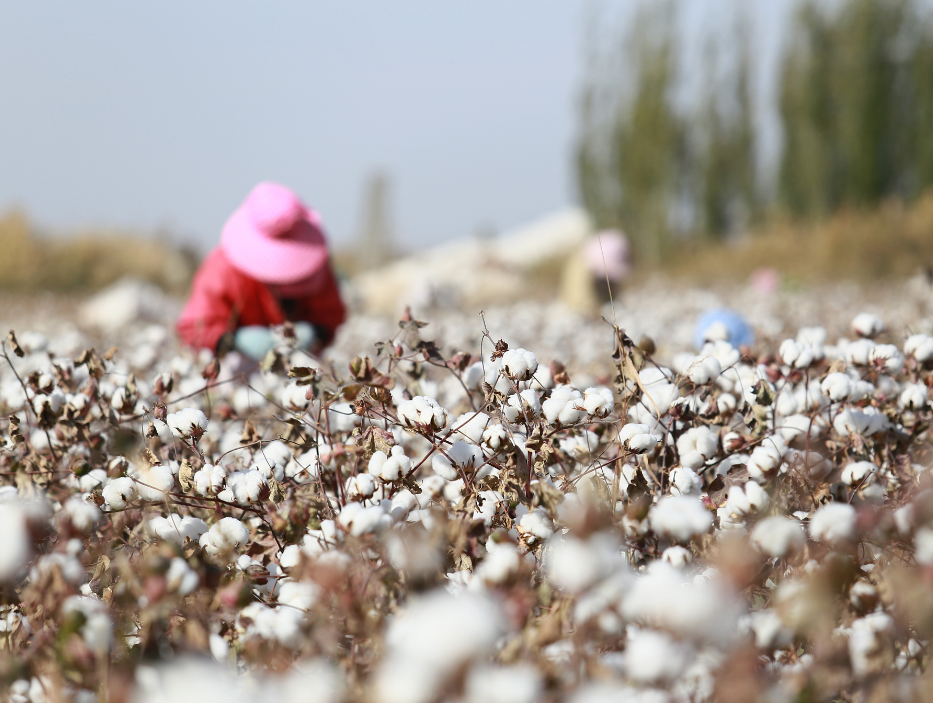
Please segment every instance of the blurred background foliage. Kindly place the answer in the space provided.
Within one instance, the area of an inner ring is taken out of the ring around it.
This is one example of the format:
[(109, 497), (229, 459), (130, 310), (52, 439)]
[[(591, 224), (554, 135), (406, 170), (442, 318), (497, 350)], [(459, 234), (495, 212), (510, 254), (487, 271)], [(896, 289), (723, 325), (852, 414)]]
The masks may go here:
[(184, 294), (199, 259), (194, 251), (175, 245), (168, 238), (118, 232), (87, 231), (74, 233), (67, 237), (39, 237), (23, 212), (13, 211), (0, 217), (0, 289), (28, 292), (44, 291), (63, 292), (100, 289), (125, 277), (151, 282), (170, 292)]
[[(754, 91), (762, 77), (747, 7), (736, 1), (732, 20), (707, 39), (698, 56), (685, 60), (684, 37), (676, 22), (685, 0), (642, 1), (633, 21), (613, 30), (598, 12), (584, 38), (587, 55), (583, 69), (575, 167), (579, 198), (597, 226), (624, 230), (632, 241), (636, 276), (660, 271), (708, 282), (718, 275), (741, 278), (757, 267), (770, 266), (793, 277), (860, 279), (912, 274), (933, 264), (933, 0), (800, 0), (777, 66), (776, 88), (769, 106), (780, 125), (780, 147), (767, 159), (761, 102)], [(184, 293), (199, 257), (164, 236), (91, 231), (45, 236), (20, 211), (0, 216), (0, 290), (97, 290), (127, 275), (154, 283), (172, 292)], [(363, 246), (334, 252), (339, 270), (349, 275), (392, 258), (393, 252), (368, 240), (365, 233), (385, 229), (388, 184), (377, 178), (366, 189)], [(563, 258), (541, 274), (553, 290), (554, 270)]]
[[(751, 91), (755, 57), (744, 17), (737, 16), (726, 41), (709, 42), (701, 66), (689, 66), (694, 99), (682, 100), (685, 79), (672, 26), (676, 4), (648, 4), (625, 34), (608, 43), (592, 41), (581, 105), (577, 168), (580, 197), (599, 227), (621, 227), (631, 238), (639, 269), (663, 266), (688, 274), (701, 252), (723, 272), (745, 271), (751, 262), (803, 275), (870, 277), (915, 272), (919, 264), (933, 262), (933, 214), (927, 194), (933, 186), (933, 21), (930, 3), (920, 0), (802, 0), (779, 63), (778, 109), (783, 145), (776, 163), (761, 163), (761, 120), (756, 118)], [(900, 253), (888, 251), (903, 244)]]

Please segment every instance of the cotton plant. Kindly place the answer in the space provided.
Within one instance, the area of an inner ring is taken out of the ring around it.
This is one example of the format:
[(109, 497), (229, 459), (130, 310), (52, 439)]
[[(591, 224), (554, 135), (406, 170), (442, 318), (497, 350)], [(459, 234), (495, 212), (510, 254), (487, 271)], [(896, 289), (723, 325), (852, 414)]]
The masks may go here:
[[(257, 691), (313, 690), (300, 674), (307, 666), (329, 701), (578, 700), (610, 694), (628, 699), (707, 700), (738, 670), (747, 671), (762, 698), (800, 697), (816, 679), (831, 697), (857, 698), (879, 682), (895, 682), (919, 698), (930, 632), (921, 613), (894, 605), (925, 589), (925, 571), (933, 562), (925, 431), (931, 419), (929, 337), (866, 318), (854, 325), (855, 340), (828, 344), (826, 328), (804, 327), (739, 350), (720, 338), (689, 351), (659, 336), (663, 354), (607, 325), (606, 352), (584, 371), (487, 337), (477, 349), (427, 342), (409, 317), (372, 358), (318, 365), (284, 353), (271, 368), (218, 384), (218, 364), (210, 355), (164, 358), (148, 334), (139, 336), (139, 359), (156, 357), (156, 369), (136, 369), (91, 352), (52, 364), (37, 350), (14, 362), (28, 385), (0, 374), (0, 402), (8, 412), (0, 422), (0, 521), (8, 538), (0, 556), (0, 576), (10, 601), (0, 612), (0, 642), (25, 662), (24, 678), (0, 683), (18, 697), (43, 688), (66, 701), (125, 675), (140, 701), (187, 670), (181, 690), (196, 689), (213, 659), (210, 696), (229, 686), (231, 701)], [(574, 337), (570, 329), (542, 330), (559, 341)], [(346, 648), (346, 627), (353, 628), (354, 648)]]

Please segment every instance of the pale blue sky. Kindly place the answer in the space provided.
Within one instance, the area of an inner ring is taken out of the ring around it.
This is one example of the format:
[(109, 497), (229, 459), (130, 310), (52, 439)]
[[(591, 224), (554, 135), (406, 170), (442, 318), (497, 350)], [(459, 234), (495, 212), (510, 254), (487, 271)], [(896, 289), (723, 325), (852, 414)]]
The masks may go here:
[[(348, 241), (358, 231), (364, 178), (378, 168), (393, 177), (392, 222), (401, 239), (410, 245), (470, 234), (484, 224), (503, 230), (574, 202), (572, 155), (585, 14), (593, 8), (588, 0), (428, 1), (293, 2), (229, 0), (219, 3), (167, 0), (157, 3), (94, 0), (43, 3), (0, 1), (0, 210), (22, 205), (43, 228), (60, 231), (86, 226), (171, 230), (202, 248), (214, 243), (224, 220), (257, 180), (277, 180), (291, 186), (322, 213), (334, 241)], [(688, 28), (719, 12), (730, 0), (700, 0), (688, 9)], [(762, 32), (768, 33), (769, 0), (755, 0)], [(627, 11), (632, 3), (619, 0), (610, 9)]]

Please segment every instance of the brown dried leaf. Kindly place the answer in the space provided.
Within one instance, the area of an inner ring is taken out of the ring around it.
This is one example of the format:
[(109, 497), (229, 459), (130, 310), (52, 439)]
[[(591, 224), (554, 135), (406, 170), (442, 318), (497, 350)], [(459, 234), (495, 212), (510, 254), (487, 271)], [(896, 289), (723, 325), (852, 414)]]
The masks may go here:
[(11, 348), (16, 356), (21, 358), (25, 356), (24, 352), (18, 343), (14, 331), (10, 330), (8, 334), (7, 341), (10, 344)]

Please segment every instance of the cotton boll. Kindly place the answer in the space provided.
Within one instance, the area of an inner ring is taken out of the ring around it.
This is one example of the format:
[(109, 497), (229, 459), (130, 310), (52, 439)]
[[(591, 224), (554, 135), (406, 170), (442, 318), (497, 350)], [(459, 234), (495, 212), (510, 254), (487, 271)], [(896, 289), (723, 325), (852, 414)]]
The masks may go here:
[(915, 358), (919, 363), (924, 363), (933, 358), (933, 337), (923, 334), (913, 334), (907, 340), (904, 346), (904, 353)]
[[(227, 668), (213, 662), (207, 657), (197, 658), (189, 654), (174, 658), (171, 662), (153, 667), (138, 667), (136, 677), (135, 686), (130, 699), (133, 703), (198, 703), (212, 700), (227, 703), (248, 703), (256, 699), (245, 691), (235, 674)], [(226, 641), (218, 635), (212, 635), (211, 645), (212, 651), (229, 648)], [(225, 661), (224, 656), (217, 659)]]
[(73, 496), (67, 500), (63, 507), (64, 512), (67, 514), (69, 521), (73, 528), (82, 533), (86, 533), (90, 532), (101, 518), (101, 512), (95, 505), (76, 496)]
[(99, 655), (105, 654), (110, 648), (113, 642), (113, 624), (106, 604), (96, 598), (80, 595), (68, 597), (62, 605), (62, 614), (66, 616), (73, 613), (80, 613), (83, 618), (83, 624), (79, 627), (79, 632), (85, 643), (90, 649)]
[(833, 427), (840, 436), (844, 437), (855, 434), (867, 437), (886, 429), (890, 424), (886, 416), (873, 407), (867, 407), (863, 410), (847, 407), (836, 415), (833, 421)]
[(659, 435), (651, 434), (637, 434), (628, 441), (628, 449), (635, 454), (641, 454), (646, 453), (654, 449), (661, 443), (662, 439)]
[(884, 327), (883, 323), (880, 318), (870, 313), (864, 312), (856, 316), (852, 321), (851, 325), (854, 332), (860, 336), (869, 338), (878, 335), (883, 331)]
[(853, 674), (858, 678), (881, 672), (887, 664), (885, 643), (893, 633), (894, 627), (894, 620), (886, 613), (876, 612), (854, 621), (849, 634), (848, 647)]
[(120, 477), (109, 481), (102, 491), (102, 495), (110, 510), (123, 510), (131, 502), (136, 499), (137, 495), (136, 484), (131, 478), (125, 477)]
[(102, 489), (107, 483), (109, 479), (105, 470), (101, 469), (93, 469), (77, 479), (79, 488), (82, 492), (89, 493), (97, 489)]
[(284, 387), (281, 394), (281, 401), (283, 406), (287, 409), (293, 412), (302, 412), (307, 409), (311, 401), (306, 397), (310, 386), (300, 385), (293, 381)]
[(583, 402), (583, 395), (571, 386), (561, 385), (553, 389), (549, 398), (541, 404), (541, 409), (548, 423), (552, 425), (568, 426), (576, 423), (583, 419), (586, 412)]
[(189, 541), (197, 542), (204, 533), (208, 531), (207, 522), (195, 517), (172, 514), (167, 517), (156, 516), (147, 521), (147, 530), (152, 534), (166, 541), (172, 542), (180, 546)]
[(242, 505), (249, 505), (266, 499), (269, 494), (269, 486), (268, 481), (257, 469), (247, 471), (230, 473), (227, 478), (227, 490), (232, 492), (234, 501)]
[(595, 453), (599, 445), (599, 441), (597, 435), (591, 431), (587, 430), (578, 434), (574, 434), (559, 441), (560, 450), (565, 453), (577, 462), (585, 462)]
[(718, 435), (708, 427), (702, 425), (697, 427), (691, 427), (678, 438), (676, 444), (682, 465), (692, 469), (698, 468), (704, 465), (707, 460), (712, 458), (717, 454), (719, 440)]
[[(335, 403), (328, 408), (327, 413), (327, 421), (331, 433), (348, 433), (361, 424), (362, 419), (360, 415), (356, 414), (352, 405), (348, 403)], [(446, 421), (446, 412), (445, 414), (445, 423)]]
[[(59, 571), (66, 582), (76, 587), (80, 586), (86, 582), (87, 576), (83, 564), (73, 553), (59, 552), (52, 552), (39, 558), (29, 572), (30, 581), (37, 582), (44, 580), (55, 570)], [(80, 551), (83, 545), (80, 540), (73, 540), (68, 543), (68, 547), (72, 548), (76, 545)]]
[(729, 490), (724, 508), (727, 515), (740, 518), (765, 509), (770, 504), (770, 498), (763, 488), (757, 483), (752, 480), (742, 486), (732, 485)]
[(493, 542), (494, 547), (488, 549), (487, 555), (475, 572), (476, 577), (490, 585), (498, 585), (506, 583), (512, 574), (518, 570), (521, 562), (521, 558), (517, 548), (511, 544), (505, 544), (497, 545)]
[(647, 623), (697, 642), (709, 642), (722, 646), (734, 640), (737, 634), (737, 624), (742, 611), (741, 601), (713, 575), (707, 579), (694, 580), (685, 573), (674, 568), (664, 561), (656, 561), (650, 565), (645, 575), (635, 578), (622, 603), (622, 610), (626, 619), (635, 623)]
[(27, 512), (18, 501), (0, 503), (0, 532), (3, 536), (3, 547), (0, 551), (0, 582), (8, 584), (24, 572), (33, 553), (32, 543), (27, 524)]
[(347, 494), (350, 500), (362, 500), (370, 498), (375, 493), (376, 485), (374, 476), (370, 474), (366, 473), (350, 477), (347, 481)]
[(384, 481), (397, 481), (405, 477), (411, 473), (413, 467), (410, 459), (405, 454), (405, 450), (397, 444), (392, 449), (392, 454), (386, 459), (378, 476)]
[(167, 493), (173, 490), (175, 483), (171, 467), (166, 465), (157, 465), (155, 466), (141, 468), (134, 476), (137, 494), (141, 499), (151, 501), (161, 501), (166, 499)]
[(702, 479), (696, 472), (689, 468), (685, 467), (677, 467), (672, 470), (670, 475), (671, 481), (671, 490), (674, 495), (699, 495), (702, 488)]
[(682, 674), (694, 656), (693, 647), (686, 643), (675, 640), (666, 634), (652, 630), (633, 629), (629, 635), (624, 654), (624, 665), (629, 678), (643, 684), (659, 684), (672, 681)]
[(49, 345), (49, 340), (45, 335), (40, 332), (29, 330), (18, 334), (18, 341), (21, 348), (28, 354), (37, 354), (46, 351)]
[(753, 481), (749, 481), (744, 484), (743, 489), (746, 495), (750, 508), (754, 511), (759, 512), (765, 510), (770, 504), (770, 495), (759, 484)]
[(796, 338), (797, 343), (808, 344), (812, 346), (821, 346), (825, 344), (827, 339), (827, 332), (825, 328), (816, 326), (810, 327), (804, 326), (799, 329)]
[(716, 403), (717, 412), (722, 415), (729, 415), (735, 412), (738, 407), (738, 403), (734, 395), (730, 393), (724, 392), (717, 396)]
[(860, 461), (847, 464), (842, 472), (841, 479), (844, 484), (851, 486), (855, 486), (861, 484), (867, 477), (876, 472), (878, 468), (876, 464), (868, 461)]
[(509, 443), (509, 434), (505, 427), (500, 423), (495, 423), (488, 426), (483, 432), (482, 439), (482, 443), (494, 451), (498, 451), (506, 447)]
[(834, 372), (827, 375), (821, 383), (821, 391), (833, 401), (840, 401), (844, 400), (849, 396), (851, 387), (851, 379), (844, 373), (838, 372)]
[(503, 413), (509, 422), (513, 423), (521, 419), (530, 421), (541, 413), (541, 405), (536, 392), (530, 389), (526, 389), (519, 393), (515, 393), (509, 396), (507, 402), (503, 406)]
[(778, 395), (774, 407), (778, 416), (790, 416), (798, 413), (804, 408), (802, 408), (797, 395), (792, 387), (785, 390), (788, 392), (783, 392)]
[(462, 479), (458, 478), (455, 480), (445, 480), (445, 485), (442, 492), (443, 498), (453, 505), (456, 505), (459, 501), (463, 494), (464, 483)]
[(198, 573), (190, 567), (186, 561), (179, 557), (174, 557), (171, 561), (168, 570), (165, 575), (167, 589), (171, 592), (175, 592), (182, 596), (188, 595), (196, 590), (200, 584), (200, 577)]
[(893, 511), (893, 518), (895, 526), (899, 535), (903, 537), (908, 537), (913, 530), (915, 525), (915, 509), (913, 505), (909, 503)]
[(132, 400), (126, 388), (121, 386), (116, 389), (111, 396), (110, 403), (111, 407), (119, 412), (127, 404), (128, 400)]
[(663, 367), (658, 367), (653, 365), (649, 365), (638, 372), (639, 378), (643, 386), (648, 387), (670, 383), (674, 376), (670, 369)]
[(674, 383), (659, 383), (647, 387), (640, 400), (633, 410), (637, 412), (643, 412), (652, 418), (661, 418), (669, 412), (673, 404), (680, 396), (680, 389)]
[(280, 604), (306, 611), (311, 609), (318, 600), (320, 593), (320, 589), (316, 584), (305, 582), (287, 580), (281, 582), (277, 591), (277, 599)]
[(615, 405), (612, 391), (606, 387), (593, 387), (586, 390), (583, 397), (583, 405), (586, 411), (590, 416), (598, 418), (606, 418), (613, 410)]
[(773, 436), (766, 439), (752, 450), (747, 467), (750, 477), (758, 482), (762, 482), (775, 473), (783, 462), (783, 457), (787, 449), (787, 445), (780, 436)]
[(214, 496), (218, 494), (223, 490), (226, 479), (226, 473), (221, 466), (209, 464), (205, 464), (202, 469), (196, 472), (193, 478), (196, 490), (199, 494), (207, 496)]
[(59, 415), (66, 401), (66, 396), (57, 389), (47, 394), (37, 394), (33, 399), (33, 408), (38, 416), (42, 413), (43, 406), (48, 405), (49, 409), (53, 415)]
[(756, 648), (770, 651), (784, 647), (792, 643), (794, 634), (792, 630), (786, 627), (780, 617), (774, 610), (769, 609), (749, 614), (750, 627), (754, 635)]
[(248, 529), (238, 519), (231, 517), (224, 517), (212, 526), (206, 533), (202, 534), (199, 540), (200, 545), (205, 548), (208, 554), (212, 557), (224, 560), (230, 560), (237, 549), (243, 546), (248, 542), (250, 534)]
[(435, 473), (449, 481), (455, 480), (460, 477), (460, 470), (471, 471), (483, 464), (484, 458), (481, 449), (475, 445), (457, 440), (447, 450), (435, 452), (432, 456), (431, 463)]
[(485, 525), (490, 526), (493, 519), (499, 511), (503, 498), (501, 494), (494, 491), (486, 490), (478, 492), (477, 501), (478, 509), (473, 512), (472, 520), (482, 520)]
[(896, 346), (889, 344), (876, 345), (869, 353), (869, 362), (872, 366), (890, 374), (897, 374), (902, 370), (904, 363), (904, 358), (900, 351)]
[(395, 569), (406, 572), (406, 578), (417, 580), (433, 577), (444, 566), (444, 556), (441, 551), (439, 542), (431, 539), (430, 535), (420, 528), (410, 529), (395, 529), (388, 531), (385, 535), (386, 554), (390, 563)]
[(474, 362), (464, 370), (461, 377), (465, 386), (472, 391), (479, 390), (485, 377), (483, 362)]
[(535, 540), (544, 541), (551, 537), (554, 532), (554, 527), (552, 522), (545, 511), (540, 508), (536, 508), (522, 516), (517, 526), (518, 533), (523, 537), (528, 544), (533, 544)]
[(277, 440), (261, 448), (254, 455), (255, 464), (249, 468), (259, 471), (266, 479), (274, 478), (281, 482), (285, 476), (285, 468), (293, 458), (289, 449), (283, 442)]
[[(253, 389), (245, 386), (240, 386), (234, 390), (231, 403), (238, 416), (245, 417), (250, 415), (265, 408), (269, 402), (265, 396)], [(283, 402), (284, 407), (289, 407), (288, 402)], [(285, 401), (283, 392), (283, 401)]]
[(361, 503), (348, 503), (340, 512), (337, 518), (337, 523), (353, 536), (357, 537), (376, 532), (381, 532), (391, 524), (391, 518), (388, 525), (384, 518), (389, 517), (382, 506), (363, 507)]
[[(485, 430), (491, 418), (486, 413), (480, 412), (469, 412), (461, 415), (454, 420), (451, 424), (451, 438), (455, 439), (468, 440), (475, 444), (480, 444)], [(537, 400), (536, 396), (533, 397)]]
[(923, 408), (927, 405), (929, 393), (927, 386), (922, 384), (907, 383), (905, 386), (898, 399), (898, 406), (902, 409), (918, 410)]
[(591, 587), (614, 570), (621, 567), (620, 555), (621, 550), (612, 536), (596, 534), (585, 540), (573, 536), (557, 534), (547, 545), (543, 559), (543, 565), (549, 581), (558, 589), (572, 593), (580, 593)]
[(273, 683), (272, 692), (265, 700), (276, 701), (283, 703), (339, 703), (345, 699), (346, 684), (342, 673), (333, 663), (324, 659), (302, 660), (297, 661), (286, 673), (271, 680), (265, 680), (264, 687)]
[(679, 569), (684, 567), (688, 564), (692, 562), (692, 553), (688, 550), (681, 546), (677, 545), (666, 548), (661, 556), (662, 560)]
[(501, 370), (503, 375), (514, 381), (527, 381), (533, 376), (537, 369), (538, 365), (536, 356), (531, 352), (522, 348), (506, 351), (501, 358), (502, 364)]
[(925, 566), (929, 566), (933, 565), (933, 529), (924, 527), (917, 530), (914, 537), (915, 553), (914, 555), (917, 562)]
[(404, 427), (424, 431), (436, 431), (442, 429), (447, 425), (448, 419), (447, 411), (443, 408), (432, 398), (424, 396), (416, 396), (411, 400), (402, 402), (398, 406), (398, 417)]
[(628, 423), (621, 428), (618, 437), (622, 447), (637, 454), (643, 453), (649, 451), (658, 445), (661, 441), (661, 437), (650, 433), (649, 426), (645, 424), (637, 423)]
[(780, 345), (779, 354), (784, 364), (797, 369), (801, 369), (809, 367), (814, 361), (816, 357), (812, 348), (808, 345), (800, 344), (794, 339), (787, 339)]
[(245, 631), (245, 638), (258, 638), (279, 643), (289, 649), (294, 649), (300, 644), (302, 627), (304, 616), (303, 612), (290, 608), (270, 608), (258, 602), (253, 602), (242, 609), (239, 614), (241, 621), (240, 627)]
[(724, 371), (737, 365), (740, 361), (741, 355), (738, 349), (727, 341), (721, 340), (705, 343), (698, 355), (699, 357), (710, 356), (715, 357), (720, 364), (721, 371)]
[(719, 360), (713, 356), (697, 356), (686, 359), (684, 374), (696, 385), (702, 386), (713, 382), (718, 378), (722, 371)]
[(668, 496), (661, 499), (649, 512), (649, 517), (651, 528), (657, 535), (685, 543), (694, 537), (707, 532), (712, 525), (713, 517), (698, 498), (687, 496)]
[(832, 502), (819, 508), (810, 519), (809, 526), (810, 534), (813, 539), (826, 542), (831, 545), (835, 545), (857, 539), (858, 535), (856, 528), (856, 512), (852, 506), (844, 503)]
[(869, 363), (871, 353), (875, 346), (874, 342), (869, 339), (860, 339), (847, 345), (845, 349), (845, 358), (848, 363), (866, 367)]
[(190, 439), (196, 441), (202, 436), (208, 425), (208, 421), (203, 412), (195, 408), (190, 407), (167, 415), (166, 422), (175, 436), (184, 439)]
[(809, 436), (812, 440), (819, 437), (825, 429), (825, 421), (820, 418), (811, 418), (805, 415), (795, 414), (782, 418), (779, 424), (776, 428), (785, 442), (789, 443), (799, 438)]
[(386, 655), (374, 674), (374, 696), (377, 703), (428, 703), (436, 698), (447, 679), (468, 662), (490, 654), (502, 632), (503, 619), (493, 601), (478, 595), (466, 593), (453, 597), (441, 589), (410, 600), (407, 606), (391, 623), (386, 634)]
[(725, 322), (717, 321), (709, 325), (702, 333), (702, 338), (704, 342), (727, 341), (730, 339), (731, 335), (729, 328)]
[(852, 584), (849, 590), (849, 603), (858, 610), (862, 612), (873, 609), (879, 601), (879, 597), (877, 588), (866, 580), (859, 580)]
[(522, 664), (507, 666), (486, 665), (472, 667), (465, 683), (465, 703), (536, 703), (540, 700), (543, 689), (542, 675), (535, 667), (528, 664)]
[(671, 699), (667, 692), (649, 688), (638, 688), (622, 686), (618, 683), (588, 682), (580, 685), (568, 699), (568, 703), (670, 703)]

